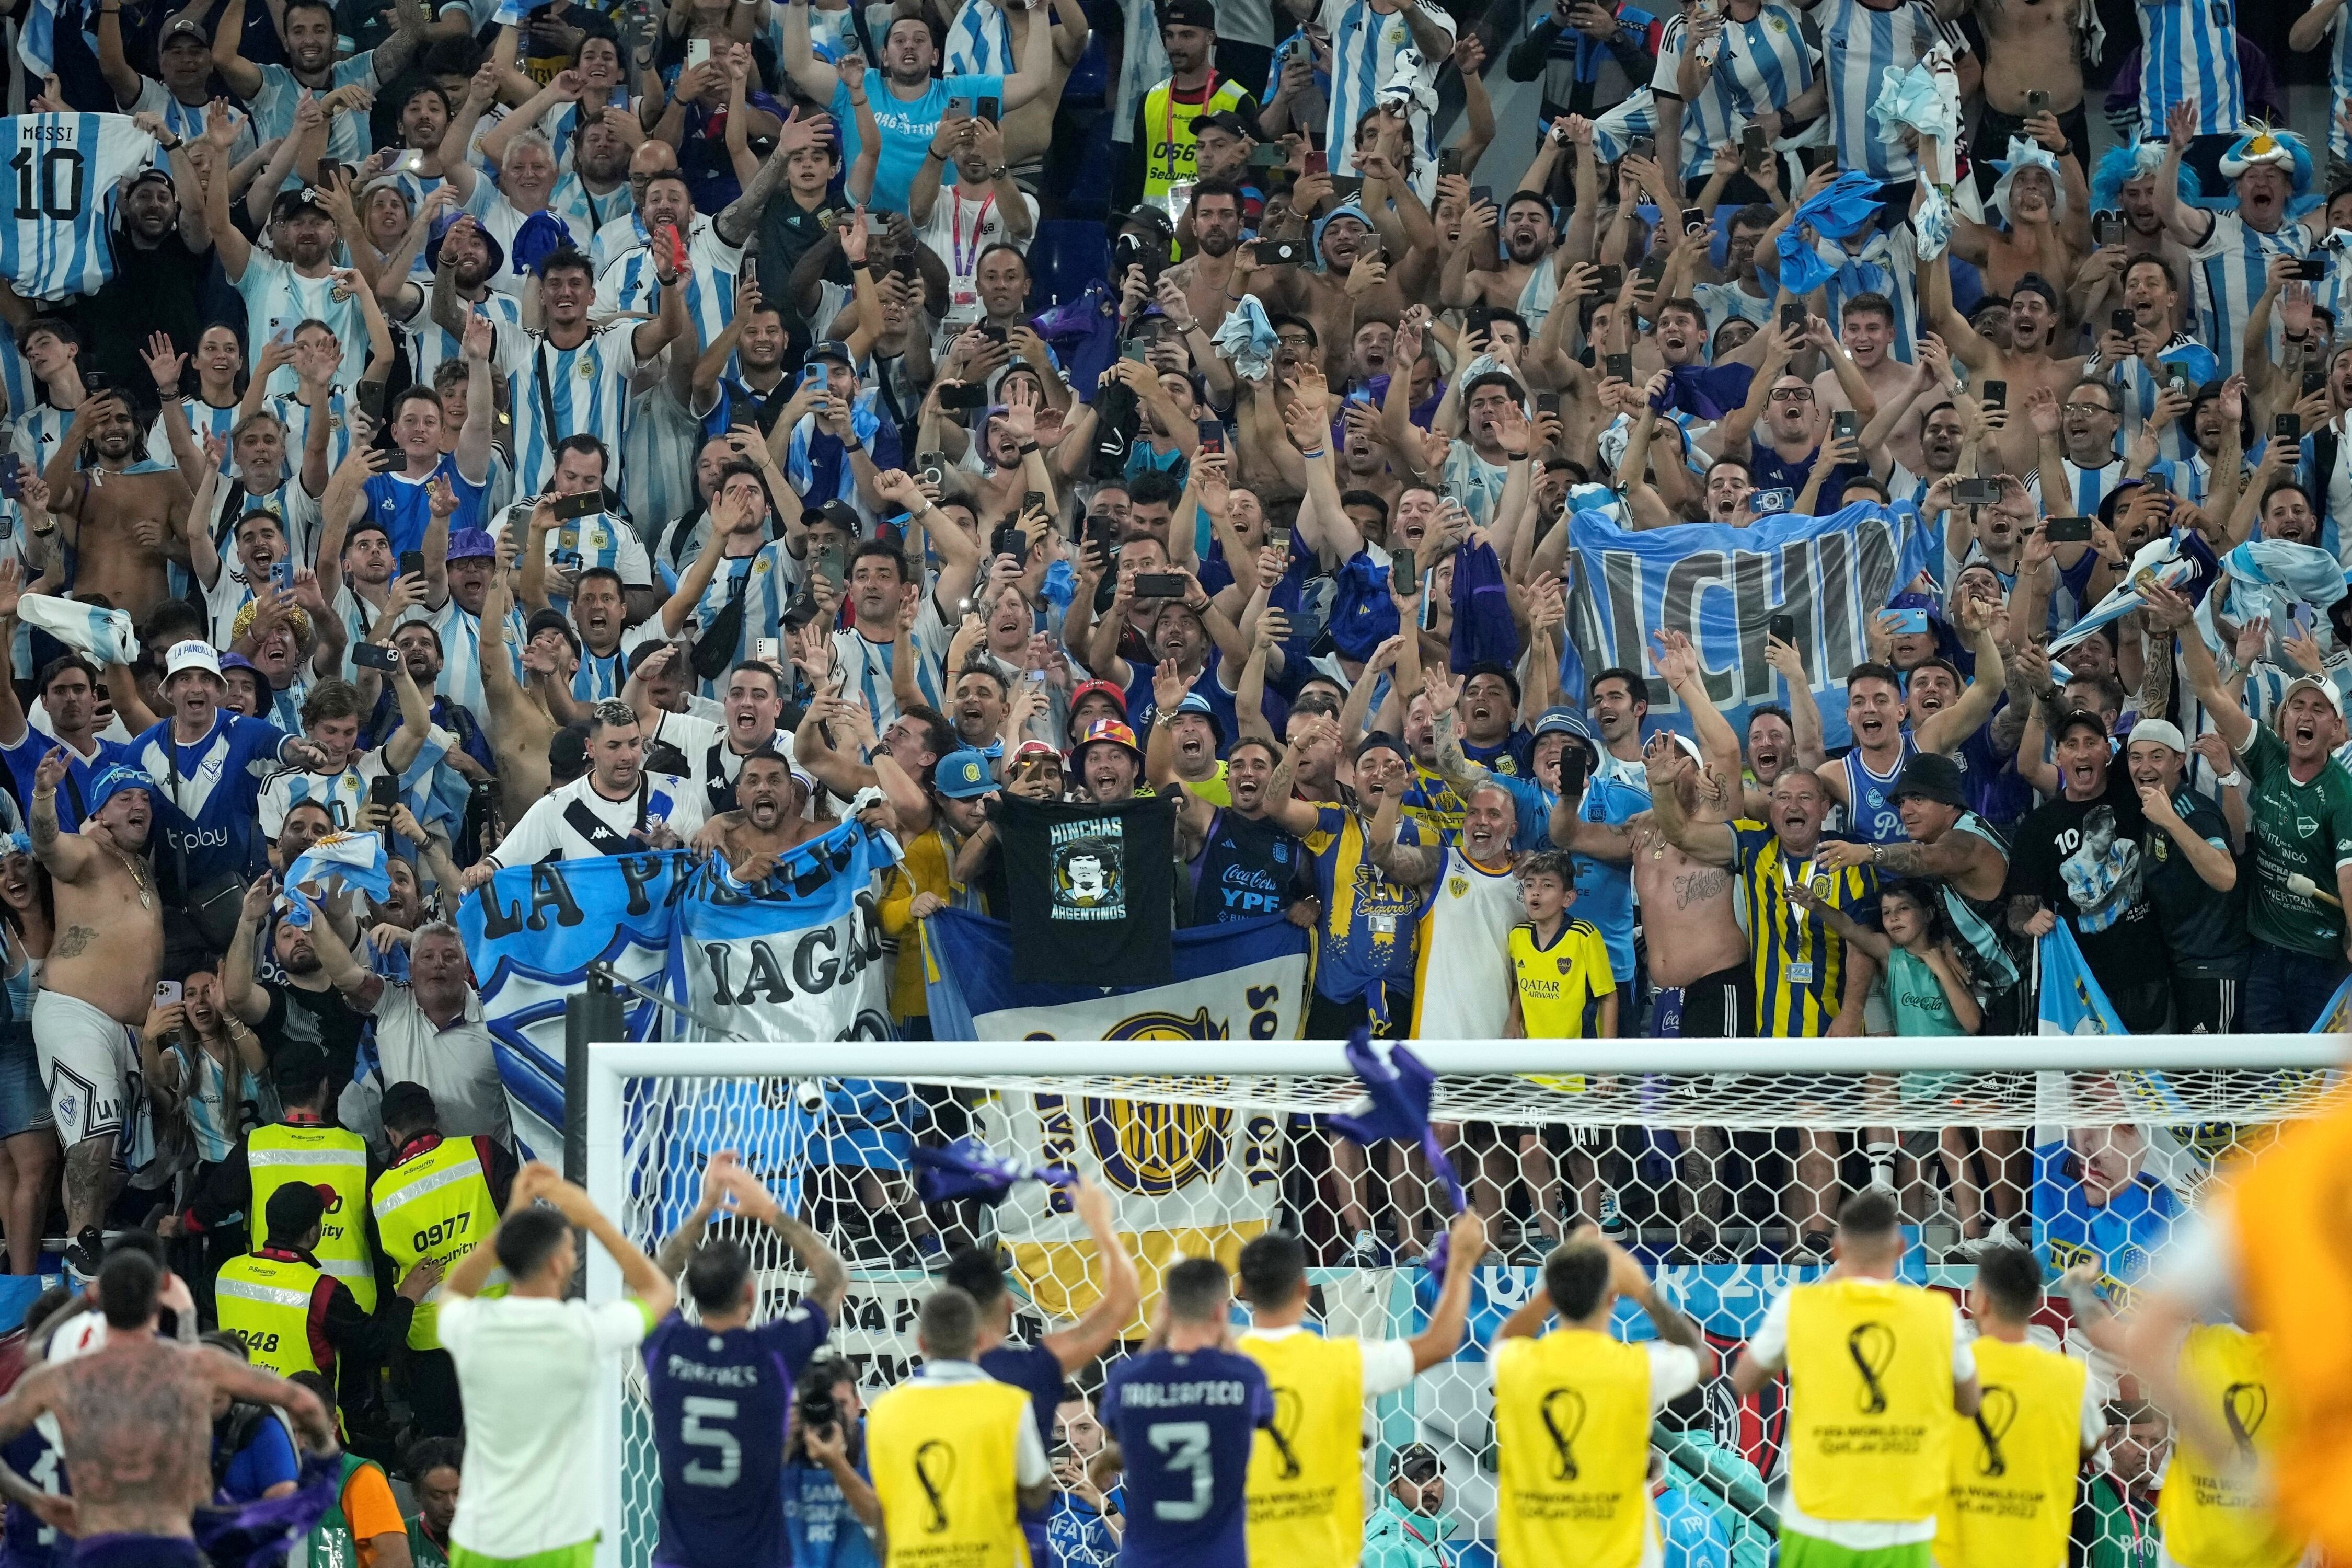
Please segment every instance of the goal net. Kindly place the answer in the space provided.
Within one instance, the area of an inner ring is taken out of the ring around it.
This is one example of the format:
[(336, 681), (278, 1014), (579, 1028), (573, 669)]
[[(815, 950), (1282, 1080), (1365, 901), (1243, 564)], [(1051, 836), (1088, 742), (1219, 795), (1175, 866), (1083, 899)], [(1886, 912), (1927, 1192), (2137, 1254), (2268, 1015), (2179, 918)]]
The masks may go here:
[[(2260, 1155), (2280, 1122), (2307, 1111), (2336, 1084), (2335, 1036), (1941, 1040), (1416, 1043), (1437, 1077), (1432, 1120), (1487, 1228), (1491, 1250), (1476, 1275), (1461, 1352), (1365, 1412), (1367, 1517), (1402, 1464), (1407, 1496), (1473, 1560), (1494, 1539), (1496, 1452), (1482, 1363), (1501, 1321), (1541, 1288), (1541, 1260), (1564, 1232), (1590, 1220), (1637, 1255), (1727, 1358), (1756, 1329), (1773, 1297), (1825, 1265), (1826, 1229), (1842, 1194), (1873, 1184), (1893, 1189), (1906, 1223), (1906, 1279), (1959, 1294), (1979, 1246), (2010, 1239), (2041, 1254), (2053, 1288), (2035, 1336), (2087, 1359), (2109, 1419), (2108, 1444), (2084, 1476), (2083, 1527), (2130, 1536), (2163, 1468), (2169, 1433), (2124, 1369), (2097, 1354), (2071, 1322), (2057, 1275), (2085, 1262), (2121, 1305), (2221, 1164)], [(649, 1253), (692, 1209), (709, 1154), (728, 1148), (845, 1258), (850, 1287), (833, 1337), (869, 1402), (916, 1365), (915, 1315), (945, 1252), (971, 1244), (998, 1248), (1016, 1300), (1016, 1339), (1070, 1326), (1100, 1296), (1101, 1262), (1063, 1191), (1027, 1181), (998, 1203), (919, 1204), (908, 1164), (914, 1149), (970, 1134), (1026, 1163), (1074, 1165), (1108, 1190), (1143, 1285), (1143, 1306), (1107, 1353), (1074, 1369), (1052, 1451), (1073, 1488), (1055, 1531), (1068, 1568), (1109, 1563), (1110, 1541), (1079, 1475), (1100, 1439), (1090, 1404), (1112, 1362), (1147, 1331), (1162, 1268), (1188, 1255), (1234, 1259), (1249, 1237), (1276, 1226), (1305, 1238), (1321, 1329), (1383, 1339), (1423, 1327), (1439, 1281), (1420, 1261), (1451, 1211), (1420, 1151), (1349, 1144), (1322, 1121), (1362, 1099), (1336, 1043), (1160, 1039), (1125, 1042), (653, 1044), (594, 1047), (588, 1086), (591, 1191)], [(1767, 1564), (1775, 1521), (1767, 1498), (1784, 1426), (1778, 1388), (1742, 1405), (1719, 1378), (1670, 1406), (1655, 1426), (1654, 1464), (1669, 1487), (1659, 1506), (1719, 1535), (1740, 1565)], [(602, 1561), (638, 1568), (652, 1561), (660, 1485), (640, 1369), (630, 1366), (604, 1411), (604, 1453), (615, 1483)], [(807, 1279), (772, 1235), (737, 1229), (759, 1260), (761, 1317), (788, 1310)], [(804, 1515), (815, 1537), (856, 1527), (816, 1485)], [(617, 1290), (617, 1274), (598, 1252), (591, 1259), (591, 1295)], [(1620, 1332), (1646, 1338), (1647, 1320), (1621, 1306)]]

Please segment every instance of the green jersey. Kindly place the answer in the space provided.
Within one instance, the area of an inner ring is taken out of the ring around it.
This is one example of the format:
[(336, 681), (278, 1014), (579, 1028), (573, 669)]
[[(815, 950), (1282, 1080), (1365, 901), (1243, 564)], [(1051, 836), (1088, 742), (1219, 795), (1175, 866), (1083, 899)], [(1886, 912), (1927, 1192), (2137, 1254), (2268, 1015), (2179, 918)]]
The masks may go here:
[(407, 1521), (407, 1535), (413, 1563), (416, 1568), (447, 1568), (448, 1561), (445, 1548), (428, 1534), (421, 1514)]
[(2270, 727), (2257, 723), (2242, 762), (2252, 785), (2251, 803), (2253, 886), (2247, 919), (2252, 936), (2273, 945), (2325, 957), (2340, 956), (2345, 941), (2345, 914), (2333, 905), (2287, 889), (2290, 876), (2306, 876), (2323, 893), (2335, 894), (2338, 866), (2352, 863), (2352, 775), (2329, 758), (2312, 780), (2299, 784), (2290, 778), (2287, 748)]

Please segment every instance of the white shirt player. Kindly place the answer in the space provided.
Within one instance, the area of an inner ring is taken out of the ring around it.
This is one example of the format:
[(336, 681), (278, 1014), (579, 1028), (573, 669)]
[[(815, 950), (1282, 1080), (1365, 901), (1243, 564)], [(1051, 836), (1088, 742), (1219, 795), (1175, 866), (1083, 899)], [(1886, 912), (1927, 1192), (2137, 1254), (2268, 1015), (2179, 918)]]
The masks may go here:
[(1498, 870), (1482, 868), (1454, 846), (1448, 845), (1420, 921), (1419, 967), (1414, 994), (1414, 1038), (1488, 1039), (1500, 1037), (1507, 1024), (1512, 988), (1507, 947), (1510, 930), (1525, 918), (1517, 876), (1507, 865)]

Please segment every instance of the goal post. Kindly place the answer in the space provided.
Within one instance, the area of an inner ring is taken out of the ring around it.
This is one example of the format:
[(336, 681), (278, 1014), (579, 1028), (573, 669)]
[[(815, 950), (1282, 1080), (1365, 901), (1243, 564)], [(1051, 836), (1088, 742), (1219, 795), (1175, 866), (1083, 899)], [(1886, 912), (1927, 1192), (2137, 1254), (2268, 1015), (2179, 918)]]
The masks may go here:
[[(2219, 1160), (2260, 1143), (2253, 1131), (2305, 1113), (2337, 1086), (2347, 1042), (2335, 1035), (1409, 1042), (1437, 1077), (1431, 1118), (1448, 1131), (1454, 1165), (1497, 1213), (1477, 1299), (1499, 1314), (1539, 1288), (1539, 1255), (1584, 1188), (1615, 1199), (1629, 1244), (1658, 1270), (1666, 1293), (1725, 1344), (1750, 1332), (1768, 1299), (1802, 1275), (1789, 1258), (1801, 1230), (1778, 1191), (1757, 1194), (1738, 1183), (1790, 1185), (1803, 1150), (1824, 1150), (1832, 1188), (1885, 1180), (1881, 1160), (1899, 1161), (1914, 1277), (1950, 1289), (1966, 1283), (1965, 1245), (1937, 1243), (1972, 1212), (2041, 1247), (2053, 1267), (2095, 1245), (2102, 1269), (2142, 1268), (2170, 1215), (2184, 1211)], [(1383, 1151), (1360, 1160), (1322, 1132), (1316, 1120), (1361, 1099), (1338, 1041), (1141, 1038), (1118, 1041), (658, 1041), (592, 1045), (576, 1094), (584, 1095), (588, 1192), (649, 1254), (691, 1204), (709, 1150), (736, 1146), (762, 1179), (823, 1208), (814, 1225), (849, 1259), (854, 1310), (835, 1335), (877, 1385), (903, 1373), (930, 1262), (912, 1227), (937, 1220), (935, 1240), (1000, 1240), (1010, 1248), (1024, 1329), (1054, 1327), (1083, 1309), (1068, 1215), (1022, 1188), (997, 1212), (966, 1202), (950, 1215), (917, 1215), (907, 1186), (843, 1186), (845, 1166), (867, 1182), (914, 1144), (971, 1131), (1017, 1157), (1067, 1158), (1111, 1188), (1152, 1292), (1160, 1265), (1192, 1247), (1225, 1258), (1270, 1223), (1314, 1235), (1312, 1276), (1329, 1327), (1381, 1337), (1407, 1331), (1432, 1282), (1410, 1254), (1435, 1223), (1427, 1172)], [(1368, 1472), (1409, 1442), (1432, 1444), (1463, 1511), (1492, 1510), (1492, 1440), (1472, 1359), (1456, 1359), (1377, 1404)], [(596, 1414), (604, 1568), (645, 1568), (656, 1489), (636, 1368), (607, 1383)], [(1719, 1388), (1690, 1431), (1663, 1445), (1675, 1478), (1716, 1464), (1708, 1502), (1755, 1522), (1756, 1475), (1708, 1442), (1741, 1423)], [(619, 1295), (619, 1268), (592, 1245), (585, 1275), (592, 1301)], [(786, 1300), (799, 1278), (772, 1252), (761, 1273), (763, 1308)], [(1711, 1201), (1716, 1253), (1692, 1252), (1678, 1234)], [(1346, 1230), (1372, 1207), (1371, 1249)]]

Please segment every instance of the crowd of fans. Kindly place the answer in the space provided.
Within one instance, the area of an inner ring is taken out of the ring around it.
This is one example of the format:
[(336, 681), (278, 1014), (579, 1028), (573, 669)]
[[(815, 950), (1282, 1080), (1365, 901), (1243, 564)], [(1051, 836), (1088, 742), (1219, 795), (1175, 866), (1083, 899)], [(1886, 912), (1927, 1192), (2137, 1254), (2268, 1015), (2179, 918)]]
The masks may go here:
[[(508, 1206), (519, 1155), (454, 908), (499, 868), (685, 844), (755, 879), (856, 801), (906, 851), (881, 898), (898, 1027), (929, 1033), (916, 926), (942, 908), (1006, 912), (998, 799), (1177, 797), (1180, 927), (1282, 915), (1315, 937), (1310, 1037), (1946, 1036), (2033, 1027), (2036, 939), (2063, 924), (2130, 1030), (2305, 1030), (2351, 969), (2352, 772), (2347, 772), (2352, 358), (2336, 319), (2352, 267), (2352, 54), (2334, 3), (2296, 22), (2295, 48), (2336, 37), (2327, 152), (2252, 124), (2268, 68), (2220, 5), (2148, 5), (2107, 108), (2120, 147), (2095, 160), (2084, 102), (2100, 45), (2091, 7), (1712, 0), (1669, 17), (1574, 0), (1525, 19), (1413, 0), (701, 4), (467, 7), (36, 3), (25, 36), (54, 57), (15, 134), (21, 195), (0, 259), (0, 359), (16, 459), (0, 488), (0, 1233), (23, 1275), (61, 1205), (69, 1269), (91, 1278), (110, 1227), (154, 1232), (203, 1324), (324, 1384), (359, 1430), (376, 1423), (390, 1363), (431, 1528), (460, 1422), (436, 1287)], [(1870, 504), (1927, 533), (1930, 551), (1843, 672), (1807, 637), (1762, 645), (1787, 700), (1727, 722), (1692, 644), (1662, 629), (1638, 664), (1591, 668), (1570, 645), (1573, 512), (1648, 533)], [(1743, 1206), (1790, 1258), (1826, 1258), (1841, 1194), (1934, 1162), (1972, 1241), (2021, 1226), (2022, 1151), (2000, 1131), (1796, 1133), (1753, 1152), (1705, 1127), (1670, 1132), (1680, 1246), (1708, 1258)], [(1589, 1219), (1622, 1235), (1619, 1149), (1475, 1123), (1444, 1130), (1485, 1215), (1521, 1212), (1538, 1246)], [(1436, 1239), (1424, 1172), (1333, 1147), (1318, 1167), (1331, 1260), (1384, 1263)], [(2175, 534), (2231, 561), (2200, 596), (2159, 586), (2053, 660), (2048, 647)], [(349, 828), (396, 846), (383, 900), (289, 897), (295, 859)], [(1489, 59), (1544, 100), (1533, 161), (1496, 171)], [(1873, 111), (1915, 63), (1965, 106), (1965, 139)], [(1829, 232), (1841, 170), (1874, 181), (1870, 212)], [(128, 616), (136, 647), (113, 647), (89, 608)], [(940, 1237), (910, 1212), (904, 1245), (934, 1258)], [(1766, 1212), (1721, 1171), (1751, 1156)]]

